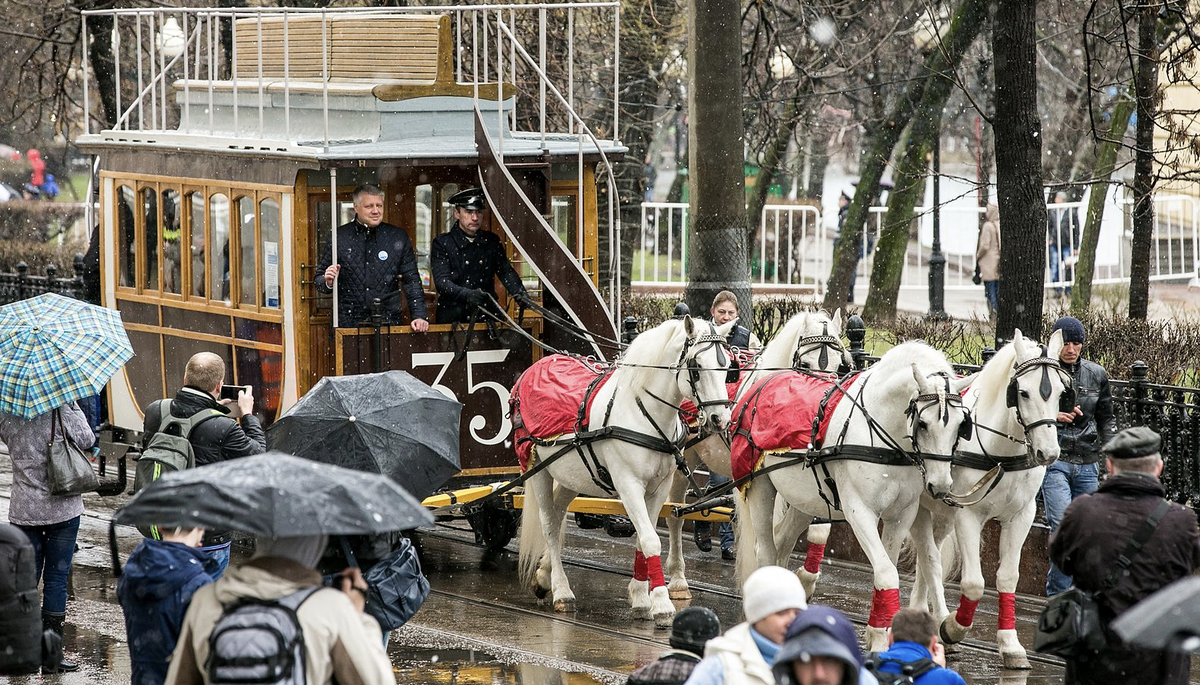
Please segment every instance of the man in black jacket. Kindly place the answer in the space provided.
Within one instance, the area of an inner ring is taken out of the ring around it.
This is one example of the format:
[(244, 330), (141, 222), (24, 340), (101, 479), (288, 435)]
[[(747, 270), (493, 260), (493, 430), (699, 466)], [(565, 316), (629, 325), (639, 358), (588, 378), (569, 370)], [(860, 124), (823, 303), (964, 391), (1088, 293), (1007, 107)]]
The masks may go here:
[[(1081, 357), (1085, 334), (1082, 323), (1073, 317), (1062, 317), (1054, 324), (1053, 331), (1062, 331), (1063, 345), (1060, 355), (1060, 366), (1070, 374), (1077, 404), (1068, 411), (1060, 411), (1058, 418), (1058, 435), (1061, 451), (1059, 459), (1047, 468), (1041, 491), (1047, 523), (1052, 532), (1056, 530), (1067, 507), (1074, 498), (1097, 491), (1099, 470), (1100, 447), (1108, 442), (1116, 432), (1111, 392), (1107, 373), (1103, 367)], [(1047, 597), (1065, 591), (1071, 584), (1071, 579), (1051, 561), (1046, 587)]]
[[(188, 418), (201, 411), (214, 410), (223, 414), (197, 424), (189, 437), (197, 466), (263, 453), (266, 449), (265, 434), (259, 421), (253, 414), (254, 400), (251, 391), (242, 390), (237, 401), (218, 400), (225, 375), (225, 362), (215, 354), (203, 351), (190, 358), (185, 368), (184, 385), (170, 403), (170, 415), (181, 418)], [(200, 547), (217, 562), (218, 569), (212, 577), (219, 578), (228, 565), (232, 536), (229, 531), (206, 531)], [(158, 432), (162, 420), (159, 402), (153, 402), (146, 408), (141, 448), (145, 449), (153, 435)]]
[(1050, 558), (1066, 573), (1072, 575), (1078, 588), (1096, 594), (1109, 645), (1100, 653), (1068, 662), (1066, 683), (1088, 684), (1129, 683), (1184, 684), (1189, 681), (1189, 658), (1187, 654), (1169, 653), (1122, 644), (1106, 625), (1141, 600), (1173, 582), (1196, 572), (1200, 565), (1200, 538), (1195, 511), (1172, 503), (1140, 550), (1132, 556), (1128, 568), (1118, 574), (1112, 586), (1105, 588), (1105, 580), (1137, 531), (1163, 502), (1165, 491), (1159, 479), (1163, 468), (1159, 435), (1144, 426), (1123, 430), (1102, 449), (1109, 476), (1095, 494), (1079, 497), (1069, 506), (1050, 544)]
[(528, 296), (520, 277), (510, 263), (499, 238), (493, 232), (480, 230), (487, 208), (483, 191), (477, 187), (457, 193), (448, 200), (454, 207), (455, 224), (448, 231), (433, 240), (431, 248), (431, 267), (434, 283), (439, 295), (437, 307), (437, 323), (467, 322), (478, 305), (494, 310), (497, 306), (490, 303), (497, 298), (494, 283), (499, 278), (511, 297), (521, 301), (527, 300)]
[[(338, 327), (356, 327), (371, 317), (372, 300), (391, 294), (401, 287), (408, 305), (413, 331), (426, 332), (428, 327), (423, 287), (409, 236), (403, 229), (384, 222), (384, 192), (375, 185), (362, 185), (352, 193), (356, 218), (338, 228), (338, 263), (331, 263), (328, 255), (322, 255), (314, 282), (319, 292), (331, 293), (336, 280), (338, 291)], [(396, 299), (384, 303), (383, 324), (398, 325), (403, 323), (402, 309)]]

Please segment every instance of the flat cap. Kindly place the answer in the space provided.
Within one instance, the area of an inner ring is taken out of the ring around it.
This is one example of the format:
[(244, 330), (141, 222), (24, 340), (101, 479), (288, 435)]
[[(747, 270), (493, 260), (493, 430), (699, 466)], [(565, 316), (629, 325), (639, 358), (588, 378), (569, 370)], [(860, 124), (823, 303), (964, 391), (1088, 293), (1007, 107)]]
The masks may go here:
[(1140, 426), (1125, 429), (1116, 434), (1108, 443), (1101, 448), (1101, 453), (1111, 459), (1133, 459), (1160, 453), (1161, 437), (1149, 427)]
[(471, 210), (482, 210), (487, 208), (486, 199), (482, 188), (471, 188), (459, 192), (450, 197), (448, 202), (453, 206)]

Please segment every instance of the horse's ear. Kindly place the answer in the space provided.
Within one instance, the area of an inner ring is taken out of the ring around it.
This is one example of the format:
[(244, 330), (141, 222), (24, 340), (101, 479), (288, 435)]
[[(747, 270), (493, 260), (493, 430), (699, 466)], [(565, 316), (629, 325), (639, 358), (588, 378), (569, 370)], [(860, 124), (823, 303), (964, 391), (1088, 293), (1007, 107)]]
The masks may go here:
[(693, 320), (689, 315), (685, 315), (683, 321), (684, 319), (684, 330), (688, 337), (692, 337), (694, 335), (695, 327)]
[(911, 363), (911, 367), (914, 379), (916, 380), (917, 386), (920, 394), (927, 394), (929, 390), (929, 383), (925, 377), (918, 368), (916, 363)]
[(740, 322), (740, 318), (730, 321), (715, 328), (716, 333), (728, 338), (729, 335)]
[(980, 374), (980, 372), (976, 372), (965, 377), (951, 380), (950, 387), (956, 393), (960, 394), (974, 382)]
[(1051, 336), (1048, 345), (1047, 356), (1053, 359), (1059, 359), (1063, 346), (1064, 346), (1062, 329), (1055, 331)]
[(842, 309), (838, 308), (832, 316), (831, 323), (839, 335), (843, 329), (843, 316)]

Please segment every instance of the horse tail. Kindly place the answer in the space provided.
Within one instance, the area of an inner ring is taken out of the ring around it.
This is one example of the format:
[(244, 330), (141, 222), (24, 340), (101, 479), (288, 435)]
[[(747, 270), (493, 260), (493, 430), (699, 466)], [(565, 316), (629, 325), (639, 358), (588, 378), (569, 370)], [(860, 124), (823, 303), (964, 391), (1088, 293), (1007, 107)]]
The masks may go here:
[(734, 518), (736, 525), (737, 554), (736, 567), (739, 588), (743, 587), (747, 579), (759, 566), (757, 555), (757, 538), (750, 504), (747, 498), (749, 486), (744, 491), (734, 490), (735, 508)]
[[(523, 508), (519, 538), (519, 555), (518, 559), (519, 577), (522, 584), (530, 587), (535, 581), (536, 573), (547, 547), (547, 542), (540, 515), (541, 504), (538, 495), (538, 487), (525, 487)], [(538, 474), (532, 478), (548, 478), (549, 474)]]

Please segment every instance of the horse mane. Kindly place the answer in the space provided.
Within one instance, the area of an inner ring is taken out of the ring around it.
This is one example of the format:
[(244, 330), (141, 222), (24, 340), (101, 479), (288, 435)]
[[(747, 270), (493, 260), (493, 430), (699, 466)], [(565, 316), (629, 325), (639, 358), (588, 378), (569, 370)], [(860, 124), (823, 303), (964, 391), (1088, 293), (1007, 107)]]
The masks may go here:
[(820, 314), (819, 312), (802, 312), (789, 319), (780, 331), (764, 348), (759, 356), (757, 365), (767, 369), (783, 369), (791, 367), (796, 348), (799, 340), (805, 332), (811, 317)]
[(942, 352), (923, 342), (917, 341), (911, 341), (900, 344), (888, 351), (874, 364), (870, 368), (874, 375), (878, 375), (882, 378), (891, 378), (895, 374), (902, 374), (904, 379), (908, 382), (913, 382), (911, 364), (916, 362), (923, 371), (929, 366), (937, 367), (925, 371), (931, 373), (941, 370), (951, 371), (952, 367)]
[(1010, 342), (995, 353), (976, 378), (972, 384), (971, 391), (976, 397), (976, 402), (974, 406), (1003, 406), (1004, 397), (1016, 357), (1016, 350), (1015, 343)]
[[(619, 358), (616, 373), (621, 374), (621, 386), (640, 387), (648, 386), (652, 375), (662, 370), (648, 367), (659, 367), (674, 364), (677, 360), (679, 344), (686, 338), (684, 331), (684, 321), (677, 319), (670, 319), (652, 329), (638, 335), (635, 339)], [(694, 324), (703, 325), (703, 321), (695, 319)]]

